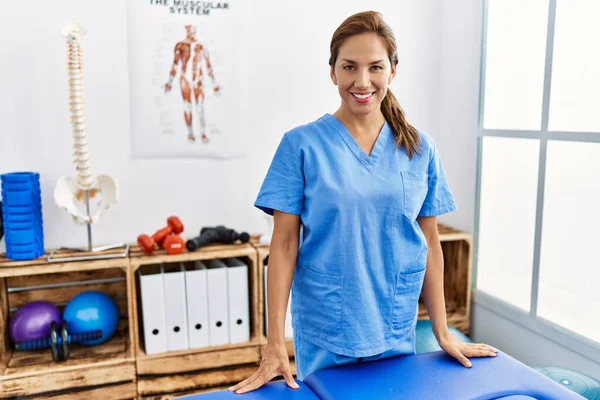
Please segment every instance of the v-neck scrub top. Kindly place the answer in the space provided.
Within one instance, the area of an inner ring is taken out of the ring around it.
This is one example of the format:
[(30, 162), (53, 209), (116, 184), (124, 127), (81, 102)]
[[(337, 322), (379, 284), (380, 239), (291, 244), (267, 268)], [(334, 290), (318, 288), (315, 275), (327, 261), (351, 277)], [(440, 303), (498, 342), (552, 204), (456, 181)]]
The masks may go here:
[(431, 137), (420, 131), (420, 154), (414, 153), (411, 161), (403, 147), (397, 148), (392, 130), (386, 121), (369, 156), (365, 153), (339, 119), (328, 113), (317, 120), (286, 132), (279, 144), (254, 205), (270, 215), (276, 210), (301, 216), (302, 234), (292, 286), (291, 310), (294, 333), (326, 350), (351, 357), (368, 357), (408, 343), (414, 343), (415, 326), (418, 315), (418, 301), (425, 274), (427, 247), (426, 239), (416, 220), (420, 216), (435, 216), (455, 210), (455, 205), (435, 143)]

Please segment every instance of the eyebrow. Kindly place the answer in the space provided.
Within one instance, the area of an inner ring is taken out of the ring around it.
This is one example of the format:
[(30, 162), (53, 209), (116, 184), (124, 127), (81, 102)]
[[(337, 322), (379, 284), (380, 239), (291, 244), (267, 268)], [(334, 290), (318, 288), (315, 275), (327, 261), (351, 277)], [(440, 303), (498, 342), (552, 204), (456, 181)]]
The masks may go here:
[[(355, 61), (347, 59), (343, 59), (341, 60), (352, 64), (358, 64)], [(378, 60), (370, 63), (370, 65), (372, 65), (376, 64), (383, 63), (384, 60)]]

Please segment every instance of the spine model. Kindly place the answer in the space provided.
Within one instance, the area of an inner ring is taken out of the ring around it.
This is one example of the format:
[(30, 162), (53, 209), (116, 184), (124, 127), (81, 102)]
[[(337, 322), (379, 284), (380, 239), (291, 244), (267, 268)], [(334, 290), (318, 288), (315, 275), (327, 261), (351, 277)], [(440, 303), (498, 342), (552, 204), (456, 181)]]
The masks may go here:
[[(63, 27), (62, 33), (67, 42), (69, 97), (69, 107), (73, 139), (73, 161), (76, 167), (76, 180), (68, 176), (63, 176), (58, 179), (54, 192), (54, 198), (57, 205), (68, 212), (76, 223), (88, 224), (88, 237), (90, 237), (89, 225), (98, 221), (101, 215), (105, 213), (118, 200), (118, 186), (116, 180), (109, 175), (92, 175), (91, 164), (88, 149), (83, 89), (84, 83), (83, 51), (82, 38), (87, 36), (87, 29), (75, 21)], [(96, 209), (92, 211), (90, 207), (90, 200), (98, 194), (102, 197)], [(81, 211), (77, 205), (77, 201), (84, 201), (85, 212)]]
[[(73, 135), (73, 155), (77, 173), (77, 183), (81, 191), (88, 191), (92, 190), (93, 184), (93, 180), (88, 149), (85, 119), (85, 110), (83, 98), (84, 71), (83, 64), (83, 50), (81, 40), (81, 36), (86, 34), (85, 30), (82, 32), (74, 29), (67, 38), (68, 46), (68, 58), (69, 92), (71, 120)], [(81, 193), (78, 193), (78, 199), (81, 199)]]

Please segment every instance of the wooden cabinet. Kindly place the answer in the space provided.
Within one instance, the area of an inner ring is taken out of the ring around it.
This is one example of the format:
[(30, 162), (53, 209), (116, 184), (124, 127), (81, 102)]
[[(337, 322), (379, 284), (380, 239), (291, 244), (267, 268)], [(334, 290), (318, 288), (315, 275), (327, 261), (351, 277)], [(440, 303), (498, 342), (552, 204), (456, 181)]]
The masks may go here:
[[(179, 394), (220, 389), (242, 380), (254, 372), (260, 363), (262, 347), (266, 344), (265, 318), (264, 265), (269, 255), (269, 247), (257, 243), (207, 246), (194, 252), (185, 251), (178, 255), (168, 255), (162, 250), (150, 255), (143, 254), (136, 245), (132, 245), (128, 257), (102, 260), (48, 263), (45, 257), (27, 261), (10, 261), (0, 254), (0, 393), (7, 397), (40, 396), (47, 398), (168, 398)], [(185, 263), (197, 260), (223, 259), (237, 257), (248, 265), (248, 283), (250, 322), (250, 338), (247, 342), (147, 355), (144, 348), (143, 322), (138, 270), (146, 265), (169, 263)], [(50, 349), (16, 352), (8, 334), (8, 322), (18, 307), (35, 300), (45, 300), (55, 303), (61, 311), (69, 300), (79, 293), (88, 290), (98, 290), (111, 296), (117, 303), (121, 319), (116, 334), (103, 344), (92, 346), (72, 346), (70, 359), (58, 363), (52, 360)], [(449, 324), (467, 334), (470, 330), (471, 254), (471, 235), (440, 224), (440, 233), (445, 263), (445, 293)], [(294, 372), (292, 339), (286, 343)], [(429, 318), (421, 301), (419, 319)]]
[[(81, 398), (133, 398), (137, 396), (135, 357), (135, 337), (131, 328), (134, 323), (131, 315), (132, 299), (130, 295), (132, 288), (131, 271), (128, 258), (60, 263), (48, 263), (45, 258), (28, 261), (13, 262), (0, 257), (0, 313), (2, 320), (0, 342), (2, 353), (0, 365), (0, 393), (4, 396), (17, 398), (33, 395), (49, 398), (67, 397), (67, 391), (74, 391)], [(8, 322), (18, 307), (35, 300), (44, 300), (54, 303), (62, 312), (69, 300), (79, 293), (87, 290), (96, 290), (111, 296), (117, 303), (120, 316), (117, 332), (107, 342), (93, 346), (70, 346), (70, 357), (65, 361), (54, 362), (50, 350), (16, 351), (9, 338)]]

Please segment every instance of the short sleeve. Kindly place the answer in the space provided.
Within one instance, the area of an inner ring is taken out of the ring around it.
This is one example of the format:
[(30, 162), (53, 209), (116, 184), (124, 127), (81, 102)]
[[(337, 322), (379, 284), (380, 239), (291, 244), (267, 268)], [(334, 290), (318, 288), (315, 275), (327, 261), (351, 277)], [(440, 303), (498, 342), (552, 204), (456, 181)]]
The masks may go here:
[(273, 215), (275, 210), (300, 215), (303, 206), (304, 186), (304, 178), (302, 164), (300, 156), (295, 150), (289, 138), (284, 135), (276, 151), (261, 187), (254, 205), (269, 215)]
[(428, 191), (424, 202), (418, 215), (419, 217), (436, 216), (454, 211), (456, 207), (452, 193), (447, 181), (446, 174), (437, 147), (434, 142), (432, 149), (433, 153), (428, 165)]

